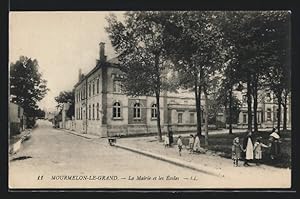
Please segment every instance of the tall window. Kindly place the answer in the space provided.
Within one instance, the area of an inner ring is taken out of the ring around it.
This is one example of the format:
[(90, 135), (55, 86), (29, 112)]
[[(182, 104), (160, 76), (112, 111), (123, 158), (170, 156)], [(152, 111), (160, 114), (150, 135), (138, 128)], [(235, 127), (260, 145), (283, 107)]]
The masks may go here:
[(20, 106), (18, 106), (17, 111), (18, 113), (17, 114), (19, 119), (21, 116), (21, 115), (20, 111), (21, 113)]
[(91, 84), (89, 84), (88, 93), (89, 93), (89, 97), (91, 97)]
[(113, 83), (113, 92), (117, 93), (121, 93), (121, 82), (116, 80), (114, 80)]
[(121, 107), (119, 102), (115, 102), (113, 105), (113, 118), (121, 118)]
[(97, 103), (96, 111), (97, 119), (98, 121), (99, 119), (99, 103)]
[(194, 113), (190, 113), (190, 122), (191, 124), (195, 123), (195, 114)]
[(92, 108), (92, 116), (94, 121), (95, 117), (95, 113), (94, 115), (95, 111), (95, 107), (93, 103)]
[(244, 124), (247, 123), (247, 114), (244, 113), (243, 116), (243, 122)]
[(99, 79), (97, 79), (97, 86), (96, 84), (97, 91), (97, 95), (99, 92)]
[(182, 123), (182, 119), (183, 113), (178, 113), (178, 123)]
[(89, 120), (91, 120), (91, 105), (89, 105)]
[(269, 107), (267, 110), (267, 120), (270, 121), (271, 119), (271, 109)]
[(141, 117), (141, 112), (140, 103), (135, 103), (133, 109), (133, 118), (136, 119), (140, 119)]
[(95, 94), (95, 83), (93, 81), (92, 88), (92, 92), (94, 96)]
[(80, 109), (80, 118), (82, 121), (82, 106)]
[(87, 98), (86, 97), (86, 90), (84, 86), (83, 91), (83, 99)]
[(271, 94), (270, 93), (266, 93), (266, 101), (269, 102), (271, 101)]
[(151, 118), (157, 118), (157, 105), (155, 104), (153, 104), (151, 108)]
[(242, 99), (243, 97), (242, 101), (243, 99), (243, 103), (247, 103), (247, 96), (245, 95), (243, 95)]

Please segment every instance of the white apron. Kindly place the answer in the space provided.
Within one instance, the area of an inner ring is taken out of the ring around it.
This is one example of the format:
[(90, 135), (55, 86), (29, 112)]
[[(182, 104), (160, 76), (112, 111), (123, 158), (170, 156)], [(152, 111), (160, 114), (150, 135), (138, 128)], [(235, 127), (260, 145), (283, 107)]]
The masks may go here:
[(253, 158), (253, 146), (252, 142), (250, 138), (248, 138), (246, 149), (246, 159), (248, 160), (252, 160)]

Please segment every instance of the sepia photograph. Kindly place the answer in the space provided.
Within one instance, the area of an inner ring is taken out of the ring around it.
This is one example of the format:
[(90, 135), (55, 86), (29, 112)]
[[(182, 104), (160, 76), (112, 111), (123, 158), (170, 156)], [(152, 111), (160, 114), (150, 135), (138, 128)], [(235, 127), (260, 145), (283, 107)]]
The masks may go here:
[(9, 136), (8, 185), (10, 190), (25, 189), (212, 189), (291, 189), (292, 163), (291, 153), (292, 145), (291, 64), (291, 11), (205, 11), (9, 11)]

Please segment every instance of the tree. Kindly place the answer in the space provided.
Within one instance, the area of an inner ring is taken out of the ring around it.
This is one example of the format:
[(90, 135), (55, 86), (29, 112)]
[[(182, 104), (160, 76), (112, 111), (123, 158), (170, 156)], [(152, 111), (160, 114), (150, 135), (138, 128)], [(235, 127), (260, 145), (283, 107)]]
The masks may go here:
[(156, 97), (157, 117), (157, 122), (158, 136), (160, 141), (162, 141), (160, 111), (160, 100), (161, 92), (166, 89), (163, 82), (164, 78), (163, 76), (166, 66), (164, 57), (165, 57), (163, 41), (164, 23), (162, 23), (168, 12), (158, 12), (150, 11), (146, 12), (128, 12), (124, 15), (126, 20), (123, 22), (117, 20), (116, 16), (111, 15), (107, 18), (108, 24), (107, 31), (112, 44), (118, 54), (118, 58), (122, 66), (121, 69), (124, 73), (124, 78), (122, 79), (123, 89), (127, 95), (137, 96), (142, 95), (153, 95)]
[[(165, 48), (174, 64), (176, 70), (180, 74), (181, 86), (185, 88), (190, 88), (194, 90), (197, 115), (197, 134), (201, 136), (201, 94), (203, 90), (206, 100), (209, 93), (209, 82), (220, 62), (220, 53), (221, 49), (220, 45), (221, 35), (219, 29), (214, 23), (217, 17), (214, 12), (203, 12), (205, 11), (197, 12), (188, 11), (186, 12), (173, 12), (171, 16), (168, 19), (166, 25), (166, 31), (168, 36), (164, 37), (166, 46)], [(205, 136), (205, 141), (208, 145), (208, 133), (206, 127)], [(206, 122), (208, 119), (208, 114), (206, 111)], [(206, 106), (205, 110), (207, 110)]]
[(287, 12), (272, 12), (269, 22), (269, 28), (268, 28), (270, 44), (270, 49), (272, 49), (272, 54), (268, 58), (267, 62), (269, 67), (269, 69), (265, 76), (266, 80), (266, 84), (269, 89), (275, 94), (277, 101), (278, 110), (277, 115), (277, 128), (280, 133), (281, 113), (281, 107), (283, 104), (284, 110), (284, 117), (283, 126), (286, 130), (287, 108), (287, 99), (290, 92), (291, 84), (291, 73), (290, 69), (291, 65), (291, 45), (290, 14)]
[(11, 101), (23, 107), (25, 113), (28, 118), (32, 117), (36, 117), (36, 115), (38, 108), (37, 102), (43, 99), (49, 89), (46, 86), (47, 81), (42, 78), (42, 74), (38, 70), (38, 62), (36, 59), (32, 59), (25, 56), (21, 56), (15, 63), (10, 63), (10, 87)]
[(61, 109), (63, 108), (63, 104), (66, 103), (70, 103), (70, 106), (66, 114), (67, 116), (71, 118), (73, 115), (74, 117), (74, 112), (75, 106), (74, 108), (75, 102), (74, 90), (70, 91), (64, 91), (60, 92), (58, 96), (56, 98), (55, 96), (55, 101), (58, 103), (57, 108)]

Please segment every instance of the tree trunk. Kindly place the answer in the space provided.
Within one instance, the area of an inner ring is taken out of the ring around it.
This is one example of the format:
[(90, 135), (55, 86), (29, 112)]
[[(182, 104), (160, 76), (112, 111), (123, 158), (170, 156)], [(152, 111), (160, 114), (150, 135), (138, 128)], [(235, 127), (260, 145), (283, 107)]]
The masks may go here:
[(159, 62), (159, 55), (155, 55), (155, 67), (157, 75), (156, 78), (157, 78), (156, 81), (156, 91), (155, 95), (156, 94), (157, 116), (157, 122), (158, 136), (160, 143), (162, 140), (162, 136), (160, 120), (160, 83), (161, 85), (160, 79)]
[(208, 98), (206, 88), (204, 88), (204, 96), (205, 104), (204, 108), (205, 116), (205, 146), (208, 146)]
[(232, 94), (233, 90), (232, 92), (232, 86), (229, 91), (229, 134), (232, 134)]
[(287, 104), (288, 92), (285, 92), (284, 98), (283, 109), (284, 112), (283, 117), (283, 131), (286, 131), (287, 129)]
[(247, 80), (247, 107), (248, 111), (247, 109), (248, 113), (248, 131), (251, 132), (252, 132), (252, 106), (251, 91), (251, 77), (248, 73)]
[(201, 131), (201, 101), (200, 97), (198, 93), (202, 93), (201, 92), (201, 89), (199, 85), (199, 89), (200, 91), (198, 92), (198, 79), (199, 78), (195, 77), (195, 84), (194, 82), (195, 90), (195, 96), (196, 106), (197, 122), (197, 135), (200, 136), (201, 136), (202, 132)]
[(253, 98), (254, 102), (253, 105), (254, 121), (254, 132), (258, 132), (257, 116), (258, 98), (257, 100), (258, 97), (256, 96), (258, 96), (257, 91), (258, 93), (257, 88), (257, 84), (255, 84), (253, 88)]
[(161, 130), (160, 117), (160, 93), (158, 92), (156, 93), (156, 97), (157, 113), (157, 125), (158, 133), (159, 141), (162, 141), (162, 134)]
[(278, 134), (280, 134), (280, 130), (281, 116), (281, 106), (282, 100), (281, 95), (282, 94), (278, 95), (278, 102), (277, 117), (277, 124)]

